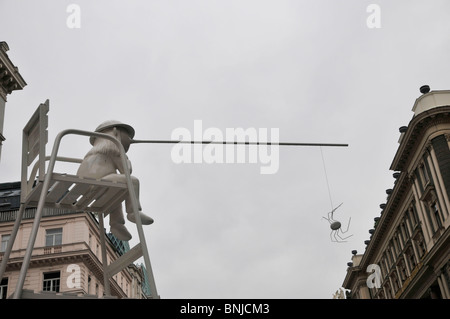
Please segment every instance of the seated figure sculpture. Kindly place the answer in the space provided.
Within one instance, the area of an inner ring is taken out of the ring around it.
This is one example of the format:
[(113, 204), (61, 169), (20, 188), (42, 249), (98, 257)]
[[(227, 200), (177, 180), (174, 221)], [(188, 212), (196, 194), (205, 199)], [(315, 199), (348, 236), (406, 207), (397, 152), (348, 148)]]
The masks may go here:
[[(91, 137), (90, 142), (93, 147), (85, 156), (76, 174), (81, 177), (85, 177), (108, 180), (117, 182), (126, 183), (125, 169), (129, 169), (130, 175), (132, 171), (131, 162), (127, 159), (128, 167), (124, 168), (121, 161), (119, 150), (113, 142), (104, 138)], [(120, 122), (111, 120), (102, 123), (94, 131), (113, 136), (120, 141), (126, 153), (129, 148), (135, 132), (131, 126)], [(121, 203), (105, 214), (109, 213), (110, 230), (119, 240), (130, 240), (132, 237), (126, 227)], [(142, 212), (139, 200), (139, 180), (135, 177), (131, 175), (131, 178), (136, 196), (139, 204), (139, 212), (142, 224), (147, 225), (153, 223), (153, 219)], [(128, 220), (135, 223), (136, 219), (130, 198), (128, 196), (125, 200), (125, 206)]]

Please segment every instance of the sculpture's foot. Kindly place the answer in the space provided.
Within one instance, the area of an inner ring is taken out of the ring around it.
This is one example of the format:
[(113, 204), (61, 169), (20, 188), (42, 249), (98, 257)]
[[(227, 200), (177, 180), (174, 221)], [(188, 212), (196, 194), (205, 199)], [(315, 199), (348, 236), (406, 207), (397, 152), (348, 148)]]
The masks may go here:
[(132, 236), (128, 231), (126, 227), (122, 224), (112, 224), (114, 225), (110, 225), (110, 231), (120, 240), (127, 241), (131, 239), (132, 237)]
[[(143, 225), (149, 225), (153, 223), (154, 221), (152, 218), (144, 214), (143, 212), (139, 211), (140, 218)], [(127, 219), (132, 222), (135, 223), (136, 223), (136, 218), (134, 213), (128, 213), (127, 215)]]

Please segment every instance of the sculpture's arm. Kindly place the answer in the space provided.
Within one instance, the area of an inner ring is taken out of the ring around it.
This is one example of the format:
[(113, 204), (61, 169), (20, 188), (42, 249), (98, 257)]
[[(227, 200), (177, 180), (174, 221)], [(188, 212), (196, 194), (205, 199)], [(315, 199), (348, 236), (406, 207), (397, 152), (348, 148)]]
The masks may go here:
[(130, 175), (132, 174), (132, 166), (131, 162), (127, 157), (127, 163)]
[[(120, 158), (115, 159), (117, 160), (116, 165), (118, 170), (120, 174), (125, 174), (125, 172), (123, 168), (123, 165), (121, 165)], [(133, 173), (132, 172), (132, 168), (131, 161), (130, 161), (127, 156), (126, 163), (127, 161), (127, 167), (129, 171), (129, 174)]]

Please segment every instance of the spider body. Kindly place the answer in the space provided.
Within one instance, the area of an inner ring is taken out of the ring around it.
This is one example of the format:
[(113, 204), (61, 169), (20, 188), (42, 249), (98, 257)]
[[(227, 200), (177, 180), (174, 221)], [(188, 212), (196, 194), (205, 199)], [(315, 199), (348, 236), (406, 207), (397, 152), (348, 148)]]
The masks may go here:
[(334, 212), (344, 203), (341, 203), (341, 204), (328, 213), (328, 217), (322, 217), (325, 219), (330, 223), (331, 232), (330, 234), (330, 238), (332, 242), (345, 242), (346, 239), (352, 236), (352, 235), (345, 237), (340, 236), (344, 234), (348, 231), (351, 219), (350, 217), (348, 225), (347, 230), (343, 231), (341, 227), (342, 226), (341, 222), (338, 221), (333, 219), (333, 216)]
[(336, 222), (332, 222), (330, 226), (331, 229), (333, 230), (337, 230), (341, 228), (341, 223), (338, 221), (334, 221)]

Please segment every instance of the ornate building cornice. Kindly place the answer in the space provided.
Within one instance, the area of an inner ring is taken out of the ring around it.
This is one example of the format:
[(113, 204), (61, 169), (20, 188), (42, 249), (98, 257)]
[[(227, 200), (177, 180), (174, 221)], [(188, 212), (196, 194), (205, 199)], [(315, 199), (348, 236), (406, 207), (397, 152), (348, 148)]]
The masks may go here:
[(441, 106), (423, 112), (413, 117), (409, 124), (405, 134), (402, 139), (399, 147), (391, 165), (390, 169), (396, 171), (405, 171), (412, 155), (416, 153), (419, 144), (425, 133), (428, 129), (442, 123), (450, 123), (450, 106)]
[(18, 68), (13, 65), (6, 52), (10, 49), (9, 48), (6, 42), (0, 42), (0, 96), (6, 101), (8, 94), (15, 90), (20, 90), (24, 88), (27, 84), (20, 74)]

